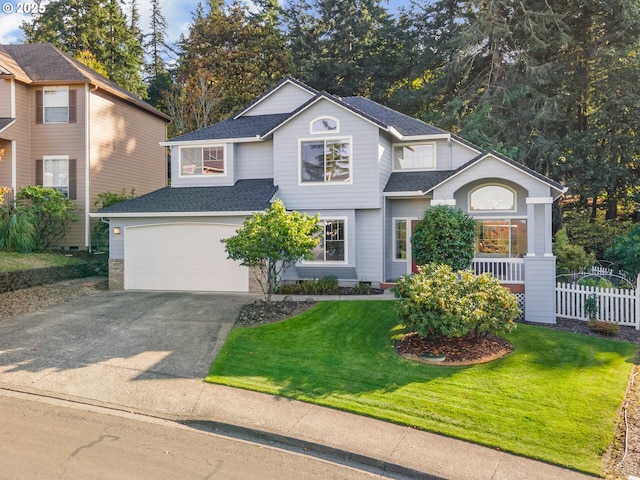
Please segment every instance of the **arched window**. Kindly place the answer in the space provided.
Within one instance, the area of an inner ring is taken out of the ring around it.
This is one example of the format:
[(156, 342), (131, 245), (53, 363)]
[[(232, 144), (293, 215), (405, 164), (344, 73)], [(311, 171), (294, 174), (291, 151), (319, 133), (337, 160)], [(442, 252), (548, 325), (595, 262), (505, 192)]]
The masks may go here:
[(516, 211), (516, 195), (514, 190), (501, 185), (485, 185), (477, 188), (470, 193), (469, 206), (469, 211)]
[(339, 128), (339, 124), (337, 119), (330, 117), (323, 117), (316, 119), (311, 122), (311, 133), (333, 133), (338, 132)]

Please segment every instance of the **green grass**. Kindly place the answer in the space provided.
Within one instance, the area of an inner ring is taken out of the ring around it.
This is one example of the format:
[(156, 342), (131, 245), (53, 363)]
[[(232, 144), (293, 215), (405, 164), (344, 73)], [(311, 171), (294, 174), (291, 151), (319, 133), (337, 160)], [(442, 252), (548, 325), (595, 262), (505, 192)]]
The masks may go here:
[(0, 271), (8, 272), (13, 271), (67, 265), (82, 263), (79, 259), (58, 254), (44, 253), (35, 253), (29, 254), (0, 251)]
[(515, 346), (514, 352), (499, 361), (468, 367), (446, 367), (425, 365), (400, 358), (394, 352), (393, 339), (404, 332), (395, 317), (393, 302), (378, 301), (364, 302), (323, 302), (303, 314), (284, 322), (257, 327), (234, 329), (210, 371), (207, 381), (315, 403), (451, 436), (594, 474), (602, 474), (602, 456), (612, 439), (616, 418), (630, 375), (637, 346), (631, 343), (567, 333), (541, 327), (522, 325), (506, 336)]

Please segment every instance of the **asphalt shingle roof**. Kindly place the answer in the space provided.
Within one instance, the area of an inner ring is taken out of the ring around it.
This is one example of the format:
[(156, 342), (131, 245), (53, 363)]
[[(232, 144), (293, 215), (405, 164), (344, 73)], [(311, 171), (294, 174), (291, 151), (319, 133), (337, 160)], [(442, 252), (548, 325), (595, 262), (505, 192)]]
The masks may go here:
[(13, 118), (0, 118), (0, 132), (12, 123), (12, 122), (16, 120)]
[(430, 135), (449, 134), (444, 130), (440, 129), (410, 116), (403, 114), (371, 100), (363, 97), (347, 97), (342, 99), (343, 102), (388, 126), (394, 127), (398, 132), (404, 136)]
[(241, 212), (260, 211), (269, 207), (272, 199), (278, 189), (273, 183), (273, 179), (253, 179), (251, 180), (239, 180), (232, 186), (198, 187), (165, 187), (142, 196), (101, 209), (97, 213), (107, 217), (128, 213), (181, 213), (204, 212)]
[(425, 193), (429, 191), (454, 173), (453, 171), (427, 171), (405, 172), (396, 172), (392, 173), (383, 192), (389, 193), (406, 192), (414, 192), (421, 191)]
[(284, 114), (277, 114), (250, 116), (245, 116), (237, 118), (229, 118), (213, 125), (188, 133), (172, 139), (171, 142), (201, 140), (212, 140), (242, 138), (261, 137), (279, 125), (292, 114), (286, 113)]

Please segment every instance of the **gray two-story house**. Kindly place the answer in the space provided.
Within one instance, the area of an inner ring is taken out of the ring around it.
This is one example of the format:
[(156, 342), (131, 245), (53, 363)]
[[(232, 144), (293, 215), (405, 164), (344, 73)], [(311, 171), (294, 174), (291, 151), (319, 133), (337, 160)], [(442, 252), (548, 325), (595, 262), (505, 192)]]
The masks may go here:
[(552, 253), (551, 205), (565, 190), (563, 186), (497, 153), (484, 151), (461, 138), (361, 97), (342, 98), (315, 90), (288, 76), (237, 114), (221, 122), (162, 143), (171, 149), (173, 185), (95, 213), (110, 220), (110, 280), (112, 287), (125, 289), (246, 292), (254, 289), (248, 269), (228, 259), (220, 239), (231, 237), (248, 214), (265, 209), (277, 197), (290, 209), (319, 215), (325, 231), (311, 261), (302, 261), (287, 271), (286, 281), (335, 275), (343, 283), (365, 281), (377, 286), (412, 271), (410, 236), (414, 224), (432, 205), (456, 206), (478, 220), (475, 271), (490, 271), (524, 299), (527, 320), (554, 323), (555, 258)]

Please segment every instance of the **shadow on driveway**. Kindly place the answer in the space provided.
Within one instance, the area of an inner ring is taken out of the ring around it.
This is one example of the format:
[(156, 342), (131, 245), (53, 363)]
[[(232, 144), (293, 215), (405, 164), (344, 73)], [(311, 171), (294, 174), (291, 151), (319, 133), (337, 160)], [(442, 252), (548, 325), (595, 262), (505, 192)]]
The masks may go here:
[[(29, 388), (127, 405), (137, 396), (145, 403), (162, 405), (162, 399), (187, 395), (186, 391), (175, 386), (190, 380), (201, 381), (219, 352), (242, 305), (254, 299), (251, 295), (171, 292), (108, 292), (100, 295), (83, 297), (46, 309), (9, 318), (0, 322), (0, 384), (6, 388)], [(148, 385), (132, 386), (133, 381), (143, 384), (149, 381), (164, 381), (162, 393)]]

